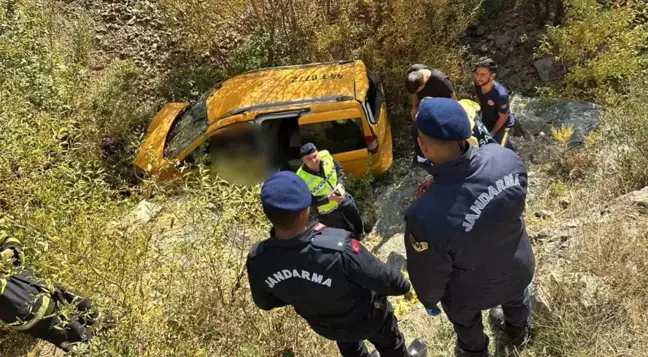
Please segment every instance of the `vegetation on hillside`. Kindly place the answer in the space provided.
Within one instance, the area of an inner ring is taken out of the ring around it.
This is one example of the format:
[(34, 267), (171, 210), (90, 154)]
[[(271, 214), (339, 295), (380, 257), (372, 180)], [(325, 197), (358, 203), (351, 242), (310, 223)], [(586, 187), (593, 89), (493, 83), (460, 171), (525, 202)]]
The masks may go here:
[[(473, 56), (458, 43), (465, 27), (483, 18), (487, 4), (474, 0), (376, 1), (372, 0), (278, 1), (256, 0), (165, 0), (160, 3), (160, 22), (172, 34), (175, 53), (186, 66), (152, 74), (129, 59), (102, 53), (97, 29), (103, 20), (82, 7), (83, 2), (47, 0), (0, 0), (0, 213), (26, 244), (28, 263), (43, 274), (93, 299), (115, 326), (78, 351), (91, 356), (284, 356), (337, 356), (334, 344), (315, 336), (290, 308), (261, 313), (250, 300), (243, 263), (250, 244), (266, 235), (268, 226), (258, 205), (258, 187), (237, 187), (201, 173), (174, 187), (155, 181), (138, 182), (133, 175), (131, 163), (149, 120), (164, 100), (196, 97), (216, 80), (256, 67), (361, 57), (380, 77), (385, 89), (398, 150), (410, 150), (404, 123), (409, 110), (401, 75), (412, 63), (426, 62), (443, 69), (466, 92)], [(551, 176), (545, 196), (529, 205), (529, 211), (548, 208), (559, 212), (552, 220), (528, 217), (529, 230), (547, 227), (563, 218), (572, 217), (615, 196), (648, 185), (646, 62), (646, 3), (627, 1), (567, 0), (564, 26), (549, 28), (545, 45), (539, 51), (554, 54), (565, 69), (564, 81), (552, 89), (552, 93), (609, 104), (601, 130), (583, 149), (556, 144), (550, 162), (532, 168)], [(555, 284), (542, 274), (539, 282), (555, 300), (552, 312), (539, 315), (536, 344), (525, 354), (529, 356), (582, 356), (645, 355), (648, 301), (645, 243), (640, 239), (646, 230), (625, 229), (621, 221), (590, 223), (585, 231), (586, 243), (571, 252), (579, 257), (560, 268), (567, 272), (586, 272), (604, 279), (615, 293), (589, 307), (574, 302), (583, 290), (578, 284)], [(50, 355), (52, 348), (14, 332), (0, 330), (0, 356)], [(163, 223), (137, 223), (126, 215), (145, 197), (168, 211)], [(440, 334), (422, 336), (434, 341), (430, 356), (447, 355), (454, 340), (445, 321)], [(356, 187), (358, 197), (372, 197), (370, 185), (361, 181)], [(154, 5), (140, 0), (134, 6), (144, 13)], [(572, 203), (566, 208), (555, 203), (564, 199)], [(142, 89), (142, 78), (155, 87)]]

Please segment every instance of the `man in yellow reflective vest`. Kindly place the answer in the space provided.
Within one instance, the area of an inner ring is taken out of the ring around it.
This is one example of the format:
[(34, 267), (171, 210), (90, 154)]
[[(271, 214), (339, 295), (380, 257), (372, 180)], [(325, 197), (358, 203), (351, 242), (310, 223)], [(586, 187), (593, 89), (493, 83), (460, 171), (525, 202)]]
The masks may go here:
[(359, 211), (353, 197), (345, 191), (343, 183), (344, 179), (344, 173), (340, 165), (327, 150), (318, 151), (313, 143), (306, 143), (300, 149), (300, 156), (303, 163), (296, 173), (306, 182), (313, 197), (313, 204), (317, 209), (319, 221), (329, 227), (344, 229), (353, 233), (359, 238), (365, 233), (365, 228)]
[[(9, 328), (50, 342), (68, 353), (74, 344), (88, 342), (94, 335), (87, 327), (93, 324), (97, 317), (90, 301), (75, 294), (55, 283), (51, 283), (38, 278), (28, 269), (24, 266), (25, 260), (21, 242), (10, 231), (5, 229), (0, 221), (0, 320)], [(73, 309), (63, 311), (63, 306), (69, 306)]]

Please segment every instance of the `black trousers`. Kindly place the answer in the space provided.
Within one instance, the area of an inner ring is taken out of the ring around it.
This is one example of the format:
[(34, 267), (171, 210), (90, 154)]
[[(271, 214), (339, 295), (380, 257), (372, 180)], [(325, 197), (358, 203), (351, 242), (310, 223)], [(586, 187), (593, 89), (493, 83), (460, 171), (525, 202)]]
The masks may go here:
[(32, 328), (24, 332), (34, 337), (45, 340), (67, 352), (69, 351), (71, 346), (67, 345), (81, 342), (85, 342), (89, 340), (93, 337), (93, 333), (85, 326), (76, 320), (68, 321), (65, 323), (61, 320), (58, 307), (56, 306), (52, 315), (40, 321)]
[(354, 199), (351, 195), (347, 194), (343, 202), (333, 211), (323, 215), (318, 215), (318, 220), (323, 224), (329, 227), (335, 228), (344, 229), (353, 233), (359, 237), (364, 233), (364, 225), (361, 216)]
[[(487, 355), (489, 340), (488, 336), (484, 333), (483, 328), (481, 310), (468, 308), (454, 309), (449, 303), (441, 302), (444, 310), (453, 326), (457, 336), (457, 345), (467, 353), (466, 356), (482, 357)], [(510, 299), (501, 304), (503, 310), (506, 323), (511, 326), (521, 328), (527, 326), (529, 322), (531, 314), (531, 300), (529, 287), (516, 294)]]
[[(393, 309), (390, 306), (385, 317), (383, 324), (375, 334), (367, 339), (375, 346), (381, 357), (410, 357), (405, 345), (405, 338), (398, 328), (397, 319), (394, 315)], [(363, 341), (347, 342), (349, 341), (337, 341), (338, 347), (341, 353), (342, 357), (368, 357), (369, 353)]]

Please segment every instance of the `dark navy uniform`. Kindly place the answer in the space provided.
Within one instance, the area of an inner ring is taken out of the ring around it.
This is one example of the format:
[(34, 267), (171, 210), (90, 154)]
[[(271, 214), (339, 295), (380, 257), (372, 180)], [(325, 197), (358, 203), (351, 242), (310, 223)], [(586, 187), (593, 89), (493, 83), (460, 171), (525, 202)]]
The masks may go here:
[[(510, 112), (510, 106), (508, 93), (505, 87), (496, 81), (493, 81), (493, 88), (487, 93), (482, 93), (482, 87), (476, 86), (475, 90), (480, 103), (482, 118), (483, 123), (489, 131), (492, 131), (499, 118), (499, 114), (507, 114), (507, 120), (499, 132), (495, 134), (494, 139), (501, 144), (505, 134), (510, 137), (510, 131), (507, 135), (507, 133), (514, 125), (515, 119)], [(514, 150), (510, 140), (506, 140), (505, 147)]]
[(419, 199), (407, 209), (405, 217), (406, 223), (405, 241), (407, 256), (407, 266), (414, 289), (430, 315), (437, 314), (436, 306), (440, 301), (458, 336), (456, 356), (488, 357), (488, 337), (484, 334), (481, 318), (481, 310), (492, 308), (491, 316), (496, 317), (495, 310), (502, 306), (505, 331), (517, 341), (527, 335), (530, 310), (525, 294), (534, 274), (535, 261), (522, 218), (527, 191), (527, 170), (520, 158), (513, 152), (493, 142), (477, 149), (466, 142), (471, 136), (471, 129), (461, 105), (446, 98), (425, 98), (419, 109), (416, 125), (424, 137), (425, 145), (436, 145), (447, 150), (435, 150), (427, 153), (430, 163), (425, 169), (433, 176), (434, 183), (427, 188)]
[(397, 322), (386, 296), (402, 295), (410, 291), (410, 284), (400, 272), (377, 259), (346, 231), (332, 228), (316, 223), (308, 228), (305, 232), (291, 239), (276, 239), (272, 230), (270, 238), (255, 245), (248, 256), (247, 267), (253, 300), (258, 307), (265, 310), (292, 305), (297, 313), (305, 319), (315, 332), (328, 339), (336, 341), (343, 356), (368, 356), (367, 350), (362, 341), (367, 339), (374, 344), (382, 357), (397, 356), (408, 356), (403, 335), (398, 329)]
[(488, 345), (488, 338), (483, 332), (481, 311), (501, 304), (508, 324), (512, 326), (526, 326), (530, 316), (530, 308), (525, 298), (525, 292), (534, 275), (535, 259), (528, 239), (522, 214), (524, 210), (527, 191), (527, 171), (525, 165), (515, 153), (496, 144), (488, 144), (478, 150), (474, 148), (468, 149), (462, 157), (450, 164), (430, 166), (428, 170), (434, 176), (434, 184), (427, 189), (423, 197), (410, 206), (406, 213), (406, 231), (407, 267), (419, 300), (429, 309), (440, 301), (458, 336), (458, 346), (468, 353), (463, 355), (485, 356)]

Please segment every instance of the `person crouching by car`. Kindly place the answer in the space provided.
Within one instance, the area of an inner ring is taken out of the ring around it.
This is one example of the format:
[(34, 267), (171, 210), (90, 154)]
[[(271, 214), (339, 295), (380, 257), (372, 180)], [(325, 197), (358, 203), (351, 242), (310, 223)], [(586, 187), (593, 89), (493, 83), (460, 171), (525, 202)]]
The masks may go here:
[(313, 197), (313, 205), (317, 210), (319, 221), (329, 227), (344, 229), (351, 232), (360, 238), (365, 232), (365, 227), (354, 199), (344, 188), (344, 173), (341, 166), (327, 150), (318, 151), (313, 143), (306, 143), (300, 149), (300, 156), (303, 163), (296, 173), (306, 182)]

